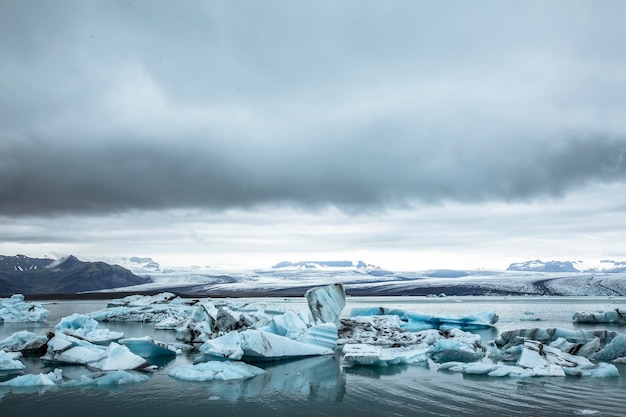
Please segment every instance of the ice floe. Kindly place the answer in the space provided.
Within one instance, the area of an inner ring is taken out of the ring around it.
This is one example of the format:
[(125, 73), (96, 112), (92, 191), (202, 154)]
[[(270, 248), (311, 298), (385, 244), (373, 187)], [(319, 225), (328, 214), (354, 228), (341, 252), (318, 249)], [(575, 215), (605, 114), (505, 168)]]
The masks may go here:
[(132, 372), (121, 370), (116, 370), (114, 371), (98, 372), (81, 376), (77, 379), (70, 380), (63, 383), (64, 387), (105, 386), (116, 386), (121, 385), (142, 383), (147, 381), (151, 378), (144, 373)]
[(76, 313), (62, 319), (55, 327), (55, 332), (61, 333), (83, 339), (95, 344), (108, 344), (113, 341), (116, 341), (122, 338), (124, 334), (120, 332), (113, 332), (105, 328), (98, 328), (99, 324), (96, 320), (86, 315)]
[(17, 371), (21, 370), (25, 368), (25, 365), (18, 359), (21, 357), (21, 353), (17, 353), (13, 352), (9, 353), (3, 350), (0, 350), (0, 371)]
[(219, 361), (211, 361), (195, 364), (191, 364), (179, 366), (172, 369), (167, 374), (174, 378), (187, 381), (196, 381), (198, 382), (216, 380), (231, 380), (248, 379), (261, 374), (265, 373), (265, 371), (255, 366), (241, 362)]
[(48, 362), (55, 363), (78, 364), (86, 365), (92, 368), (102, 370), (127, 370), (144, 369), (150, 366), (145, 359), (131, 352), (129, 348), (114, 342), (110, 343), (107, 347), (93, 344), (85, 340), (61, 333), (55, 333), (48, 343), (48, 349), (45, 355), (41, 359)]
[(23, 387), (46, 386), (54, 386), (62, 380), (62, 370), (58, 368), (52, 372), (45, 374), (42, 373), (38, 374), (33, 374), (21, 375), (7, 381), (0, 383), (0, 386), (9, 387)]
[(326, 333), (330, 334), (330, 341), (334, 338), (335, 342), (332, 347), (328, 347), (328, 338), (318, 343), (317, 339), (308, 339), (304, 342), (267, 332), (252, 329), (248, 329), (242, 332), (232, 332), (219, 338), (207, 341), (199, 348), (203, 354), (238, 360), (244, 358), (251, 360), (266, 360), (292, 358), (319, 355), (334, 355), (334, 346), (336, 346), (336, 328), (332, 324), (323, 328)]
[(14, 333), (11, 335), (0, 341), (0, 349), (10, 352), (17, 352), (28, 353), (37, 352), (45, 348), (49, 338), (46, 336), (38, 335), (29, 331), (23, 330)]
[(39, 303), (34, 303), (26, 302), (24, 296), (21, 294), (15, 294), (9, 298), (0, 298), (0, 322), (40, 322), (45, 321), (49, 313), (48, 310), (44, 309)]
[(170, 344), (155, 340), (147, 335), (143, 337), (131, 338), (127, 338), (119, 340), (119, 343), (128, 347), (131, 352), (144, 358), (148, 358), (164, 356), (174, 356), (180, 354), (185, 350), (189, 350), (191, 347), (184, 347), (180, 344)]
[(493, 327), (500, 317), (492, 312), (478, 312), (472, 315), (463, 317), (439, 317), (427, 315), (399, 309), (392, 309), (381, 307), (364, 307), (362, 308), (356, 308), (351, 311), (351, 316), (386, 316), (390, 315), (399, 317), (401, 327), (409, 331), (416, 331), (430, 329), (435, 329), (448, 330), (454, 328), (458, 328), (468, 330)]
[(622, 324), (626, 324), (626, 310), (617, 308), (611, 311), (585, 312), (576, 312), (573, 316), (572, 321), (578, 323), (601, 323)]
[(612, 364), (602, 362), (594, 363), (584, 357), (570, 354), (535, 340), (525, 340), (518, 358), (514, 365), (499, 363), (485, 363), (479, 362), (467, 363), (450, 361), (439, 366), (439, 368), (469, 374), (483, 374), (495, 377), (510, 376), (515, 377), (562, 376), (609, 377), (620, 376), (617, 368)]

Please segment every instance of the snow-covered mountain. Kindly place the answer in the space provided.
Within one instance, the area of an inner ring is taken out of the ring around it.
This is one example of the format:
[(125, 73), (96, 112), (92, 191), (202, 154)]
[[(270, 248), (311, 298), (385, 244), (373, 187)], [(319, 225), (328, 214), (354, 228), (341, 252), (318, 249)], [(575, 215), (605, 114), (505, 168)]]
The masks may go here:
[(507, 271), (519, 271), (550, 272), (581, 272), (573, 264), (577, 262), (567, 261), (552, 261), (544, 262), (540, 260), (532, 260), (519, 263), (513, 263), (508, 266)]

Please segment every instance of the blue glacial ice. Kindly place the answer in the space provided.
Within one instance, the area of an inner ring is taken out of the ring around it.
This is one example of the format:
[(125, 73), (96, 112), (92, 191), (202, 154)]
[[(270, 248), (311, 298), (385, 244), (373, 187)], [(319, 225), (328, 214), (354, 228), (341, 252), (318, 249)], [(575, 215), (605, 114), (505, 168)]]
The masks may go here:
[(98, 328), (99, 324), (96, 320), (86, 315), (76, 313), (66, 317), (62, 318), (59, 323), (55, 326), (55, 332), (61, 333), (83, 339), (96, 344), (102, 344), (106, 345), (113, 341), (116, 341), (120, 339), (124, 336), (122, 332), (113, 332), (105, 328)]
[(429, 329), (433, 329), (448, 330), (454, 328), (459, 328), (465, 330), (472, 330), (492, 327), (499, 319), (498, 315), (492, 312), (477, 312), (472, 315), (463, 317), (437, 317), (399, 309), (392, 309), (381, 307), (363, 307), (361, 308), (354, 308), (351, 312), (351, 317), (360, 316), (380, 316), (391, 315), (399, 317), (401, 327), (409, 331), (417, 331)]
[(572, 318), (573, 322), (580, 323), (601, 323), (622, 324), (626, 324), (626, 310), (617, 308), (611, 311), (583, 312), (576, 312)]
[(21, 294), (15, 294), (9, 298), (0, 298), (0, 322), (41, 322), (45, 321), (49, 313), (48, 310), (44, 309), (39, 303), (33, 303), (25, 302), (25, 297)]
[(174, 356), (182, 353), (183, 350), (181, 344), (170, 344), (158, 341), (148, 336), (142, 336), (144, 337), (131, 338), (127, 338), (119, 340), (119, 343), (128, 347), (131, 352), (144, 358), (151, 358), (165, 356)]

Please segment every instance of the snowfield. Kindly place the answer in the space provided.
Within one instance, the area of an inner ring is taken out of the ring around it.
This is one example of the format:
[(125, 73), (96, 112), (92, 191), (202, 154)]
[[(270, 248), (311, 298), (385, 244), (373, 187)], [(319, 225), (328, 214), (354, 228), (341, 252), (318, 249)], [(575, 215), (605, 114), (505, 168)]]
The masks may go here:
[(103, 291), (108, 292), (145, 292), (170, 291), (183, 294), (266, 295), (301, 295), (309, 288), (337, 283), (343, 284), (348, 295), (494, 295), (615, 296), (626, 295), (626, 273), (552, 272), (512, 271), (454, 271), (450, 270), (409, 272), (400, 272), (377, 269), (350, 267), (328, 267), (318, 265), (312, 268), (293, 267), (230, 271), (208, 268), (166, 268), (146, 274), (144, 269), (132, 272), (152, 278), (152, 283)]

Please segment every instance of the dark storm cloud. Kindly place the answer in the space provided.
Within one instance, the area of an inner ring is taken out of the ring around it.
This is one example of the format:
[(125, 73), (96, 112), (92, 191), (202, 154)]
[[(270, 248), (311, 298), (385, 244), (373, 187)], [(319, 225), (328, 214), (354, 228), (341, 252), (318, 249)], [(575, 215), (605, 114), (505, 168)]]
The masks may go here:
[(0, 215), (44, 215), (50, 213), (103, 213), (129, 210), (204, 207), (217, 210), (277, 204), (316, 207), (328, 204), (352, 210), (378, 208), (416, 202), (516, 201), (563, 194), (590, 183), (625, 182), (626, 124), (623, 117), (626, 95), (625, 8), (619, 3), (568, 2), (534, 3), (505, 7), (498, 2), (465, 3), (343, 2), (292, 3), (202, 2), (175, 4), (164, 2), (2, 2), (0, 13)]

